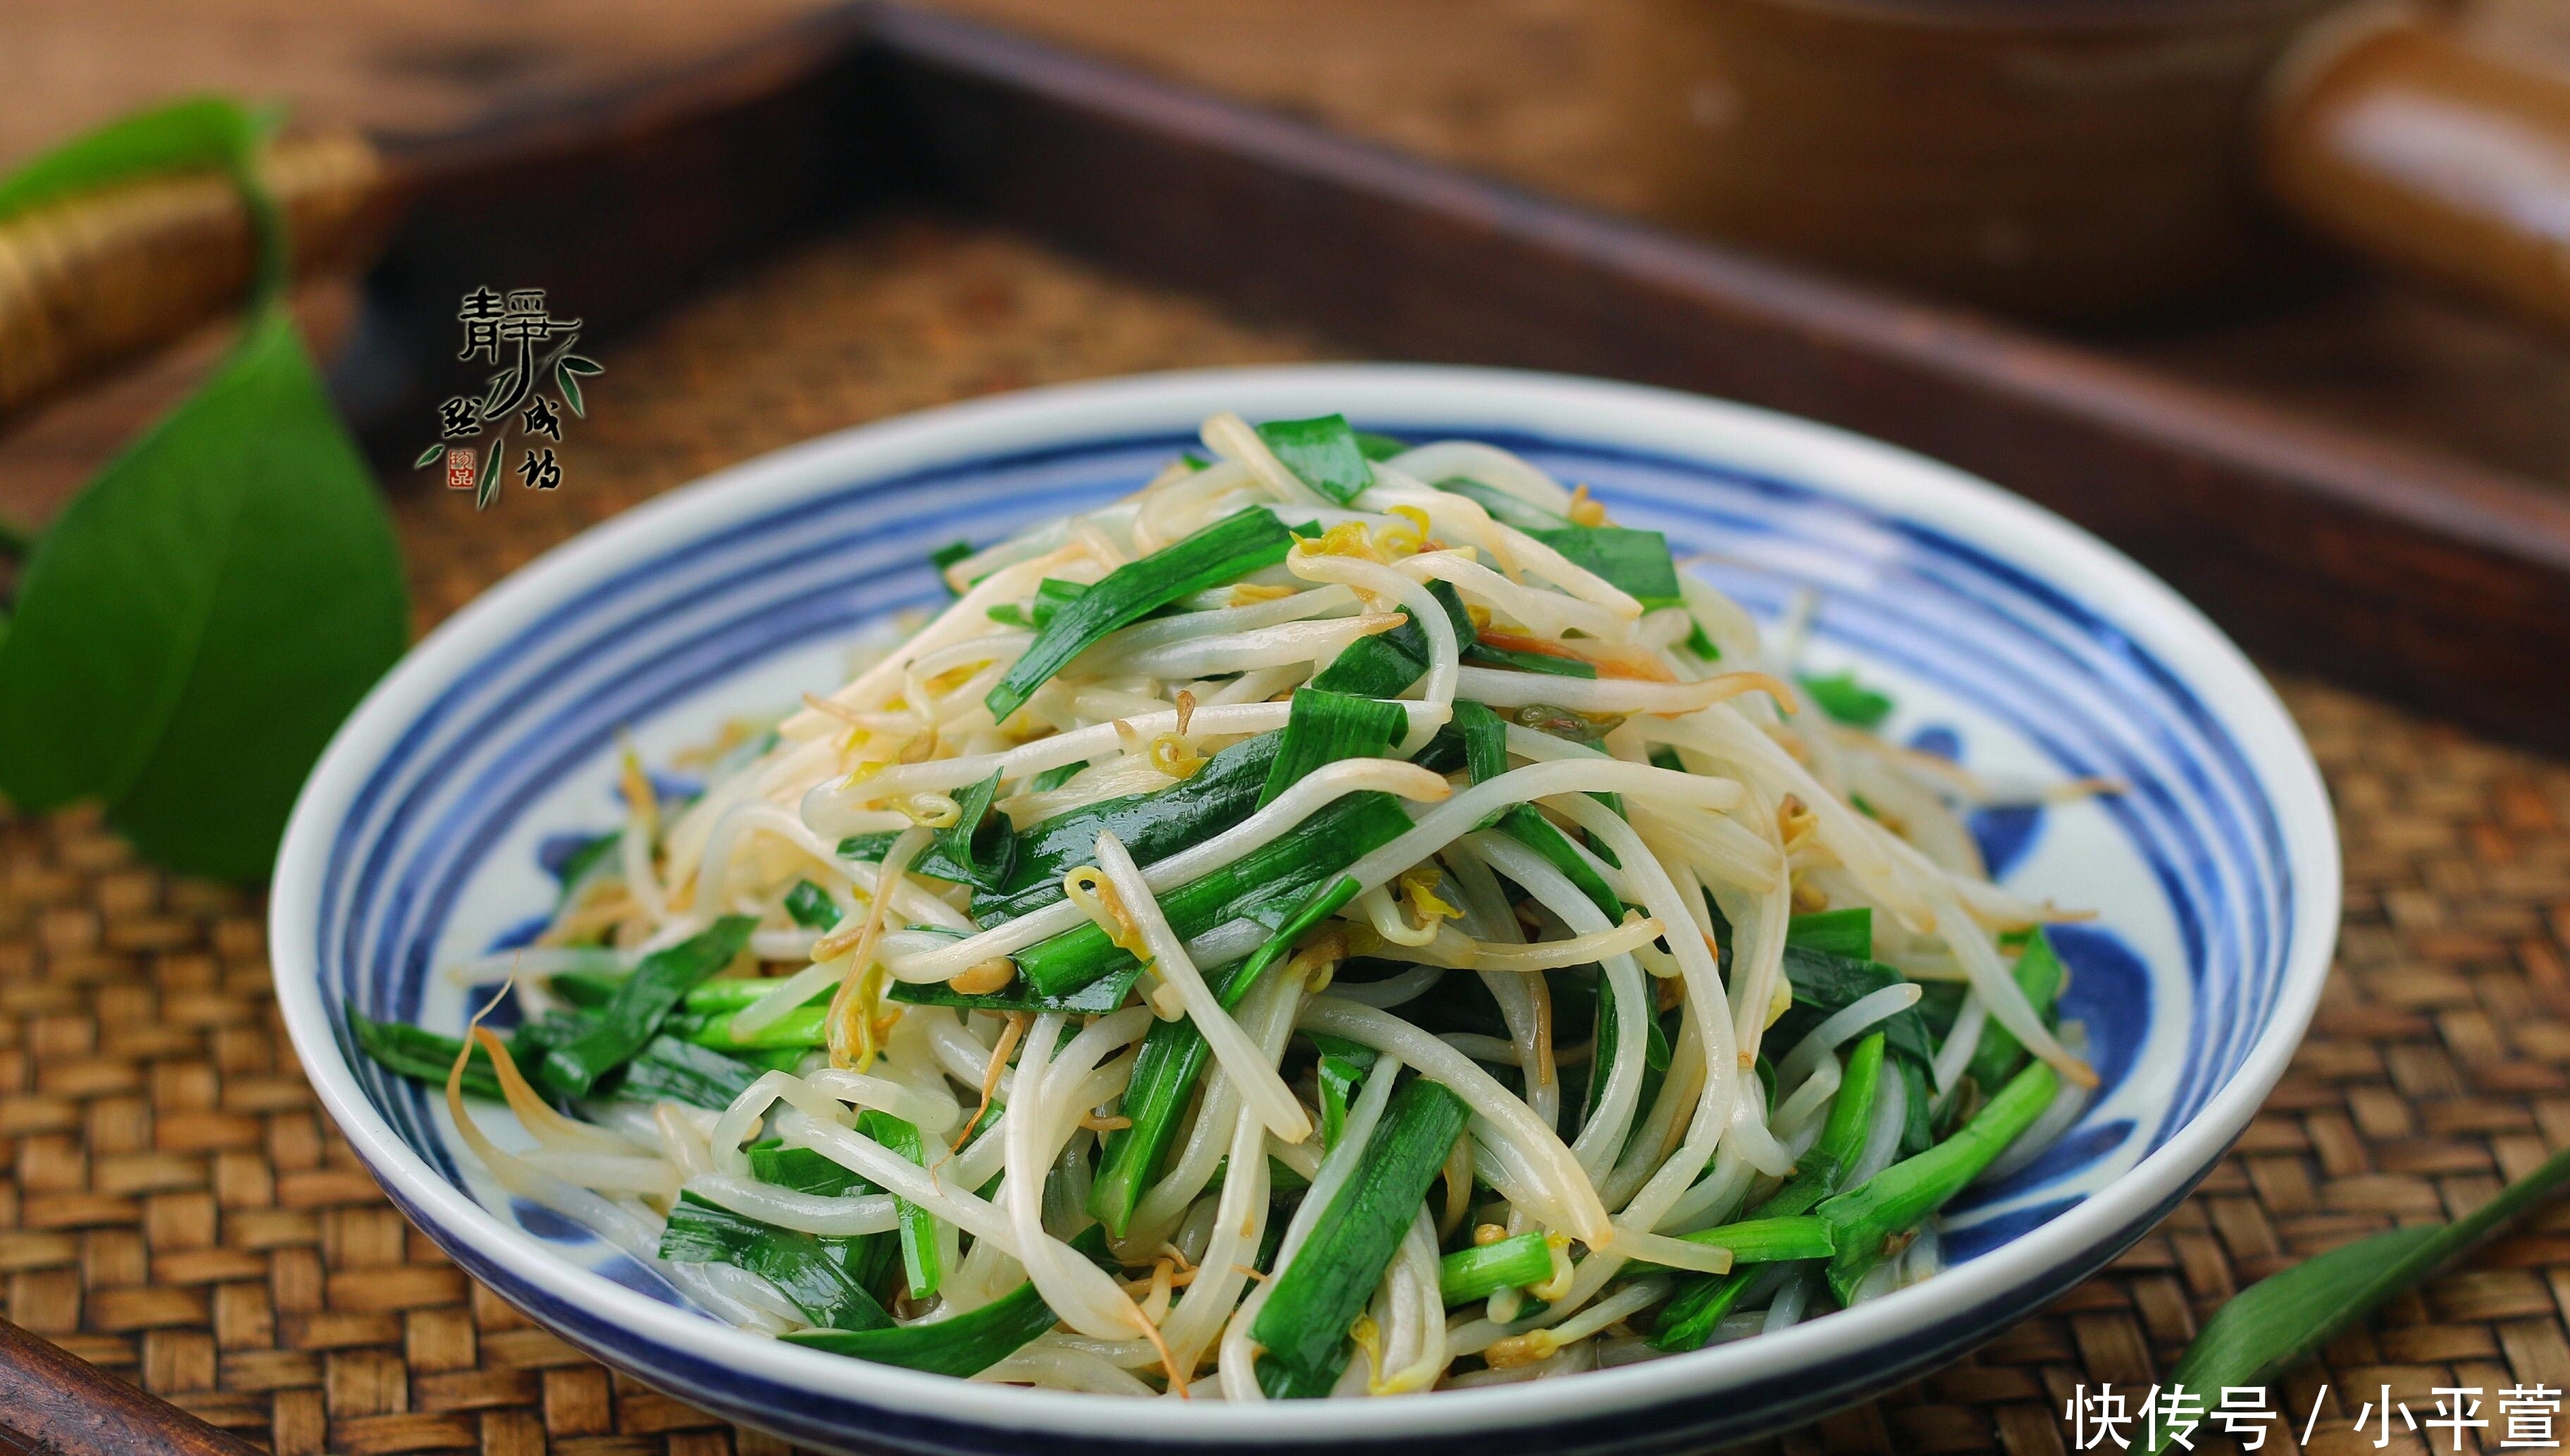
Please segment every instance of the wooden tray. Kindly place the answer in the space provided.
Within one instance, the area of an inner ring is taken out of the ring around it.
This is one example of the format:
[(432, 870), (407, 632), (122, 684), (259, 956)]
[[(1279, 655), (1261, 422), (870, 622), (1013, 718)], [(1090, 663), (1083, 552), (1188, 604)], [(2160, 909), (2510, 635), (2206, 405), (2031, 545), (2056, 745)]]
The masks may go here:
[[(714, 346), (653, 331), (746, 273), (774, 319), (820, 271), (774, 275), (751, 260), (861, 214), (943, 210), (967, 230), (903, 244), (936, 253), (997, 223), (1146, 281), (1261, 310), (1324, 338), (1403, 355), (1573, 368), (1703, 388), (1839, 420), (1975, 467), (2115, 535), (2278, 661), (2314, 663), (2557, 745), (2536, 674), (2565, 593), (2562, 512), (2526, 489), (2229, 407), (2086, 356), (1595, 217), (943, 19), (852, 10), (632, 96), (389, 147), (413, 180), (339, 380), (386, 457), (407, 466), (438, 390), (399, 367), (452, 351), (454, 298), (474, 284), (541, 283), (600, 331), (651, 324), (604, 385), (575, 490), (507, 500), (495, 521), (436, 491), (396, 503), (426, 603), (440, 611), (593, 512), (841, 420), (1020, 381), (996, 370), (945, 377), (822, 408), (766, 375), (735, 311)], [(90, 820), (0, 821), (0, 1245), (11, 1316), (283, 1450), (772, 1450), (587, 1365), (466, 1282), (392, 1213), (314, 1111), (267, 1019), (255, 905), (137, 870)], [(1963, 1365), (1770, 1446), (1770, 1451), (2058, 1450), (2060, 1401), (2074, 1381), (2147, 1385), (2210, 1309), (2242, 1283), (2360, 1232), (2469, 1208), (2570, 1130), (2570, 776), (2326, 688), (2290, 692), (2347, 812), (2352, 890), (2347, 961), (2296, 1071), (2206, 1190), (2106, 1274)], [(2324, 1375), (2344, 1393), (2385, 1378), (2414, 1400), (2434, 1384), (2570, 1372), (2547, 1286), (2570, 1287), (2570, 1222), (2556, 1218), (2333, 1350), (2282, 1402), (2303, 1410)], [(0, 1450), (241, 1449), (0, 1325)], [(1154, 354), (1073, 362), (1127, 368), (1274, 347), (1207, 329)], [(719, 395), (722, 409), (651, 424), (651, 407)], [(776, 400), (775, 419), (705, 441), (708, 413), (734, 426)]]
[(576, 107), (500, 118), (471, 134), (393, 144), (394, 157), (420, 181), (370, 288), (374, 325), (342, 376), (388, 456), (413, 442), (424, 400), (398, 378), (406, 360), (437, 357), (462, 291), (498, 277), (552, 278), (562, 308), (608, 326), (633, 322), (792, 234), (859, 209), (923, 203), (1008, 225), (1129, 273), (1305, 323), (1385, 356), (1567, 370), (1666, 384), (1807, 415), (1905, 445), (1995, 480), (2081, 523), (2158, 570), (2270, 663), (2314, 670), (2539, 746), (2570, 747), (2546, 667), (2570, 658), (2570, 499), (2500, 473), (2224, 398), (2076, 348), (1600, 216), (956, 20), (894, 8), (841, 10), (672, 81)]

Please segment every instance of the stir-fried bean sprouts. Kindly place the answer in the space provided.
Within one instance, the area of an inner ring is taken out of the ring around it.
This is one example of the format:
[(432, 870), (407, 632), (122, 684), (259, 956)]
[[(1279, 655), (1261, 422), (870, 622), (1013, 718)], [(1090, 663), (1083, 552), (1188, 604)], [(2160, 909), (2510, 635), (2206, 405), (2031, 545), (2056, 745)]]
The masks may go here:
[[(2067, 977), (2041, 927), (2072, 914), (1989, 884), (1965, 811), (2112, 788), (1988, 780), (1826, 717), (1847, 687), (1797, 676), (1810, 601), (1776, 634), (1540, 466), (1473, 441), (1399, 445), (1326, 419), (1255, 424), (1225, 413), (1203, 423), (1204, 448), (1120, 503), (943, 560), (951, 604), (719, 759), (701, 791), (666, 800), (629, 747), (619, 751), (626, 814), (565, 866), (560, 904), (538, 944), (451, 968), (464, 981), (512, 976), (529, 1014), (509, 1038), (474, 1026), (463, 1041), (351, 1017), (361, 1044), (395, 1069), (441, 1081), (463, 1141), (504, 1190), (595, 1228), (719, 1319), (830, 1351), (1007, 1383), (1146, 1398), (1378, 1397), (1576, 1373), (1773, 1331), (1933, 1275), (1943, 1261), (1933, 1208), (1886, 1230), (1848, 1193), (1934, 1149), (1955, 1188), (2020, 1168), (2079, 1119), (2094, 1079), (2054, 1014)], [(524, 1139), (492, 1136), (496, 1099)]]

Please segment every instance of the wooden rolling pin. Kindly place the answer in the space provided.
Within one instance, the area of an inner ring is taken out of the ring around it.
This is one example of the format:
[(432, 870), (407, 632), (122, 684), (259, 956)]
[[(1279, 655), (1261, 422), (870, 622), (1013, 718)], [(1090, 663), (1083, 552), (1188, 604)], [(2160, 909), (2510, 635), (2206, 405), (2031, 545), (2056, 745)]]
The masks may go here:
[(2261, 167), (2271, 191), (2317, 228), (2359, 251), (2570, 334), (2570, 58), (2426, 23), (2400, 11), (2359, 12), (2308, 40), (2306, 53), (2285, 62), (2261, 140)]
[[(230, 180), (216, 173), (146, 180), (74, 198), (0, 223), (0, 418), (234, 310), (249, 283), (254, 245), (246, 212)], [(269, 149), (261, 169), (286, 215), (298, 276), (358, 269), (370, 262), (389, 218), (388, 170), (375, 148), (357, 135), (340, 133), (283, 142)]]

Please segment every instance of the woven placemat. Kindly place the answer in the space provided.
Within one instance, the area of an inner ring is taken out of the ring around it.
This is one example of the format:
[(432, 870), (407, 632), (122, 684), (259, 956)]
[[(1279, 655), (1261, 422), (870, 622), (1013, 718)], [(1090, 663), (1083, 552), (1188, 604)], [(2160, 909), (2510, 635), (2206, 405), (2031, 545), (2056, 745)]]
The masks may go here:
[[(8, 1318), (281, 1453), (400, 1451), (761, 1453), (786, 1449), (600, 1369), (472, 1284), (389, 1207), (312, 1102), (273, 1015), (257, 899), (154, 873), (87, 814), (0, 819), (0, 1251)], [(2289, 681), (2285, 693), (2327, 772), (2346, 827), (2350, 898), (2340, 965), (2309, 1041), (2264, 1114), (2201, 1192), (2108, 1272), (1966, 1360), (1909, 1388), (1766, 1445), (1785, 1453), (1985, 1451), (2050, 1456), (2065, 1450), (2062, 1404), (2075, 1386), (2112, 1382), (2138, 1399), (2213, 1308), (2243, 1284), (2350, 1237), (2466, 1210), (2570, 1137), (2570, 767), (2492, 746), (2343, 691)], [(406, 491), (396, 502), (424, 626), (577, 528), (703, 472), (835, 427), (958, 398), (1062, 379), (1166, 367), (1316, 357), (1320, 341), (1096, 275), (1023, 242), (946, 223), (881, 223), (810, 245), (696, 302), (613, 352), (564, 453), (565, 487), (541, 494), (510, 485), (488, 515), (444, 491)], [(2332, 1385), (2314, 1452), (2373, 1449), (2349, 1427), (2380, 1385), (2424, 1414), (2435, 1386), (2570, 1385), (2570, 1216), (2539, 1222), (2334, 1346), (2276, 1402), (2296, 1414), (2265, 1448), (2290, 1453), (2322, 1382)], [(2394, 1422), (2393, 1449), (2426, 1449)]]

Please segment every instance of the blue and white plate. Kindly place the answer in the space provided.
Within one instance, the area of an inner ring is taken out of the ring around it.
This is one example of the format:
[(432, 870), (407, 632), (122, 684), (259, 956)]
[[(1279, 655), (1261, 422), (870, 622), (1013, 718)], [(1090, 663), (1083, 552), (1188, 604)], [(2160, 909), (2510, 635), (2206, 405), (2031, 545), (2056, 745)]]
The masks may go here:
[[(516, 573), (423, 641), (341, 729), (298, 803), (276, 871), (270, 928), (277, 989), (292, 1038), (323, 1101), (399, 1206), (470, 1273), (575, 1345), (683, 1399), (820, 1449), (1016, 1453), (1225, 1448), (1516, 1452), (1642, 1451), (1748, 1438), (1915, 1377), (2035, 1310), (2139, 1238), (2209, 1172), (2286, 1067), (2320, 992), (2338, 921), (2340, 871), (2332, 813), (2310, 754), (2267, 684), (2202, 615), (2117, 551), (2011, 495), (1931, 462), (1807, 422), (1674, 393), (1564, 377), (1432, 367), (1326, 366), (1183, 373), (1035, 391), (853, 429), (732, 469), (619, 517)], [(463, 1150), (439, 1100), (375, 1067), (349, 1044), (342, 1009), (458, 1031), (470, 991), (444, 968), (506, 941), (551, 905), (547, 841), (612, 826), (615, 735), (629, 730), (650, 763), (712, 737), (727, 716), (841, 682), (846, 643), (896, 613), (944, 601), (927, 553), (960, 537), (979, 543), (1133, 490), (1226, 408), (1257, 420), (1332, 413), (1407, 439), (1484, 438), (1596, 491), (1625, 523), (1664, 531), (1690, 568), (1770, 619), (1815, 590), (1808, 662), (1819, 671), (1850, 664), (1899, 702), (1888, 733), (1982, 771), (2120, 780), (2129, 792), (2056, 809), (1984, 813), (1973, 827), (2008, 886), (2099, 913), (2059, 938), (2073, 971), (2063, 1015), (2082, 1023), (2106, 1086), (2055, 1150), (1951, 1211), (1946, 1274), (1856, 1309), (1727, 1346), (1574, 1378), (1403, 1399), (1231, 1407), (1215, 1400), (1141, 1402), (981, 1385), (843, 1359), (741, 1332), (694, 1311), (638, 1263), (495, 1188)]]

